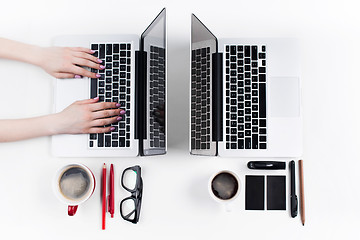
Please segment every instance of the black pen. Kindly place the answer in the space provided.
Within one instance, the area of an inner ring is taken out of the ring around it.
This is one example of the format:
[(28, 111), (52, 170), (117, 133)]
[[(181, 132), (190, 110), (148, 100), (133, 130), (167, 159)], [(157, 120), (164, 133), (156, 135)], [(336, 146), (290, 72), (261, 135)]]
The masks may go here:
[(295, 193), (295, 163), (292, 159), (289, 164), (290, 171), (291, 187), (290, 202), (291, 200), (291, 215), (294, 219), (297, 215), (298, 211), (298, 202), (297, 197)]

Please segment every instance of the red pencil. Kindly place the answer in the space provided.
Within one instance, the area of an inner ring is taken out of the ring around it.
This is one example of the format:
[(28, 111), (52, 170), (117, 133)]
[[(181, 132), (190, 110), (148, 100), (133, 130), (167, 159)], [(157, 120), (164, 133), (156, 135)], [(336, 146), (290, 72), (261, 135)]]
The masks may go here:
[(106, 166), (104, 162), (103, 168), (102, 183), (102, 230), (105, 230), (105, 225), (106, 209)]
[(109, 203), (109, 211), (111, 215), (111, 218), (115, 217), (114, 216), (114, 207), (115, 209), (114, 202), (114, 194), (115, 196), (114, 189), (114, 173), (113, 164), (111, 164), (110, 169), (110, 186)]

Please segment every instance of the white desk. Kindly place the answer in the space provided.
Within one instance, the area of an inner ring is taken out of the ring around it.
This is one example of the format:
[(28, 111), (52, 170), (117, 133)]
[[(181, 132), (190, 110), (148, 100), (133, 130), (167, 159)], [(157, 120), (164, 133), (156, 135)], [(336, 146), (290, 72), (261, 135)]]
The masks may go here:
[[(359, 178), (360, 108), (359, 79), (360, 33), (358, 25), (360, 18), (355, 1), (274, 1), (220, 1), (216, 4), (205, 1), (145, 1), (141, 4), (130, 1), (46, 1), (42, 0), (26, 1), (22, 0), (2, 2), (0, 18), (0, 36), (48, 47), (52, 38), (57, 34), (121, 33), (141, 33), (164, 6), (168, 9), (168, 91), (169, 95), (168, 122), (168, 155), (159, 157), (112, 159), (86, 159), (56, 158), (50, 155), (50, 138), (46, 137), (21, 142), (0, 144), (1, 169), (0, 180), (0, 239), (23, 239), (32, 236), (42, 239), (134, 239), (274, 239), (310, 239), (320, 236), (324, 239), (355, 239), (360, 236), (357, 230), (360, 223), (358, 205), (360, 201)], [(266, 172), (252, 172), (246, 168), (247, 159), (230, 159), (189, 156), (188, 149), (190, 12), (196, 14), (217, 37), (299, 37), (302, 42), (302, 69), (304, 124), (304, 154), (306, 209), (306, 224), (302, 227), (299, 216), (292, 220), (289, 211), (244, 211), (245, 193), (243, 189), (238, 199), (234, 202), (232, 212), (226, 212), (210, 198), (207, 192), (208, 179), (213, 172), (228, 168), (240, 176), (243, 187), (246, 174), (288, 174), (288, 171)], [(52, 108), (52, 79), (44, 72), (34, 66), (0, 59), (1, 84), (0, 107), (0, 118), (30, 117), (50, 113)], [(80, 207), (75, 217), (67, 217), (66, 207), (56, 199), (51, 188), (52, 178), (58, 168), (73, 162), (83, 163), (94, 171), (98, 183), (93, 197)], [(140, 221), (136, 226), (120, 218), (118, 203), (128, 195), (119, 185), (120, 174), (124, 168), (137, 164), (143, 168), (144, 192)], [(116, 178), (116, 211), (114, 220), (108, 217), (106, 232), (101, 229), (100, 174), (103, 162), (115, 164)], [(106, 14), (101, 18), (99, 10)]]

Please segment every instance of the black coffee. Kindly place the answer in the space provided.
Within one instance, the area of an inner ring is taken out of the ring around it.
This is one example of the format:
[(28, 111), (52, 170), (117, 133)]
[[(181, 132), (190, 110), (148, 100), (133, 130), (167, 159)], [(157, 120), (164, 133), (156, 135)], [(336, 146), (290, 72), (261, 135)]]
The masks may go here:
[(88, 193), (90, 186), (90, 178), (85, 170), (79, 167), (74, 167), (67, 169), (61, 176), (59, 184), (61, 192), (66, 198), (73, 200), (78, 200)]
[(233, 198), (236, 194), (239, 188), (237, 179), (231, 174), (226, 172), (222, 172), (215, 176), (213, 180), (212, 179), (211, 187), (212, 191), (216, 197), (223, 200), (227, 200)]

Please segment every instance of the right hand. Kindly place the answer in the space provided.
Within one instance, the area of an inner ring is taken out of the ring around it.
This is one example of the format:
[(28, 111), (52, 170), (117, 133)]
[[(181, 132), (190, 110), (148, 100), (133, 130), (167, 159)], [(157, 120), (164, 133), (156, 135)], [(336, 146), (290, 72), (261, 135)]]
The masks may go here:
[(97, 133), (103, 133), (112, 131), (115, 129), (112, 127), (104, 127), (105, 125), (109, 125), (119, 121), (123, 118), (119, 115), (124, 115), (126, 112), (122, 109), (119, 108), (121, 104), (113, 102), (103, 102), (99, 103), (99, 98), (94, 98), (75, 102), (62, 111), (63, 112), (58, 113), (55, 122), (57, 130), (55, 134), (74, 134)]

